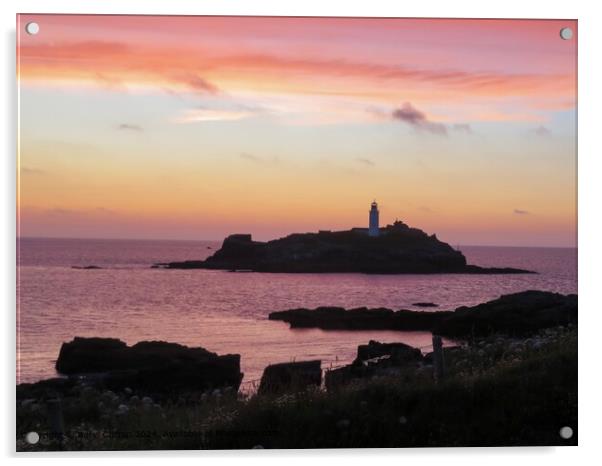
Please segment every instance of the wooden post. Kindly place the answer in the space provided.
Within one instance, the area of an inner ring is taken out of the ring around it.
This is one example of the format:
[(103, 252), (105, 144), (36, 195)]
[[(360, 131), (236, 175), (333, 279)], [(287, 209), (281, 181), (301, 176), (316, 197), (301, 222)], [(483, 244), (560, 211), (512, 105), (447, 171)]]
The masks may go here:
[(445, 367), (443, 353), (442, 341), (441, 336), (433, 335), (432, 339), (433, 345), (433, 354), (434, 376), (435, 380), (439, 381), (443, 379), (445, 375)]
[(62, 446), (64, 435), (64, 426), (62, 408), (60, 399), (56, 398), (47, 401), (47, 406), (48, 420), (53, 443), (55, 442), (60, 447)]

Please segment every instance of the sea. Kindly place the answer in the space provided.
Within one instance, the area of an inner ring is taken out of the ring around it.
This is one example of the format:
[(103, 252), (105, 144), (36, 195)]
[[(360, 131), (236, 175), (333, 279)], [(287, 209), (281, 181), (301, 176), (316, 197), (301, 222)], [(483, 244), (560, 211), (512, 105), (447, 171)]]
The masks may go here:
[[(221, 241), (131, 240), (23, 238), (18, 241), (17, 298), (17, 383), (32, 382), (57, 376), (54, 366), (62, 343), (76, 337), (115, 337), (131, 344), (145, 340), (160, 340), (201, 347), (220, 354), (240, 353), (244, 384), (255, 385), (266, 366), (273, 363), (320, 359), (324, 369), (349, 363), (355, 358), (357, 346), (374, 339), (383, 342), (402, 342), (427, 351), (431, 341), (430, 332), (362, 331), (326, 331), (318, 329), (290, 329), (287, 323), (267, 320), (269, 312), (299, 307), (340, 306), (348, 308), (364, 306), (419, 310), (413, 303), (432, 302), (439, 306), (427, 311), (452, 310), (460, 306), (477, 304), (510, 293), (533, 289), (577, 294), (577, 248), (559, 248), (459, 246), (469, 263), (484, 266), (512, 267), (533, 270), (538, 274), (500, 275), (446, 274), (424, 275), (303, 274), (245, 273), (210, 270), (171, 270), (150, 268), (155, 263), (206, 258), (220, 248)], [(100, 269), (77, 269), (94, 265)]]

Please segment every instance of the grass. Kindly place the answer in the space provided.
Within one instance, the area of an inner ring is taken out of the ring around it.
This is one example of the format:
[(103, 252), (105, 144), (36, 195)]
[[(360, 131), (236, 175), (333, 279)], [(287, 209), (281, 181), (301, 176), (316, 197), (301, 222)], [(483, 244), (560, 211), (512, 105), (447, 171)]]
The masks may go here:
[[(17, 408), (18, 450), (41, 450), (62, 448), (70, 450), (193, 449), (384, 447), (514, 446), (525, 445), (577, 445), (577, 329), (556, 329), (529, 340), (519, 342), (497, 337), (475, 343), (447, 359), (447, 376), (443, 382), (434, 383), (431, 370), (409, 370), (397, 375), (352, 383), (333, 393), (318, 389), (276, 396), (259, 396), (243, 397), (235, 393), (199, 394), (191, 398), (165, 402), (159, 407), (154, 404), (134, 401), (122, 394), (109, 395), (85, 387), (75, 394), (70, 402), (65, 397), (63, 411), (67, 437), (62, 445), (44, 436), (38, 445), (30, 446), (22, 440), (26, 432), (43, 430), (47, 424), (43, 407), (31, 411), (31, 405)], [(571, 426), (576, 434), (569, 440), (560, 439), (559, 431), (562, 426)], [(128, 412), (119, 413), (118, 407), (127, 398)]]

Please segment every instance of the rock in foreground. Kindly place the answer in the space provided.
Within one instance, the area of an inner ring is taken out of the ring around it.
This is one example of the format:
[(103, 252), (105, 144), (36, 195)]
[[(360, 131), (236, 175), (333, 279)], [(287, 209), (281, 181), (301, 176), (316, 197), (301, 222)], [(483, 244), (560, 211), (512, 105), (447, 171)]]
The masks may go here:
[(335, 232), (323, 231), (316, 233), (295, 234), (267, 242), (253, 241), (250, 234), (237, 234), (227, 237), (218, 251), (204, 261), (190, 261), (156, 264), (155, 267), (178, 269), (193, 269), (197, 268), (282, 273), (353, 273), (395, 274), (414, 273), (424, 274), (435, 273), (469, 273), (474, 274), (533, 273), (525, 270), (508, 268), (484, 268), (467, 264), (465, 256), (458, 250), (419, 229), (411, 228), (400, 221), (381, 229), (380, 237), (371, 237), (359, 229)]
[(372, 340), (366, 345), (359, 345), (356, 358), (351, 364), (329, 370), (325, 374), (325, 383), (327, 390), (332, 390), (348, 384), (353, 380), (366, 379), (377, 376), (386, 376), (397, 375), (402, 370), (409, 368), (414, 369), (420, 366), (424, 359), (420, 350), (403, 343), (382, 343)]
[(302, 390), (310, 386), (320, 386), (322, 374), (320, 360), (273, 364), (266, 367), (262, 376), (259, 388), (259, 394), (270, 394), (280, 393), (288, 391)]
[(377, 341), (371, 340), (365, 345), (359, 345), (357, 351), (357, 359), (361, 361), (388, 356), (392, 360), (400, 364), (410, 361), (417, 361), (422, 359), (422, 355), (420, 350), (403, 343), (381, 343)]
[(430, 331), (440, 335), (458, 338), (469, 338), (475, 336), (484, 336), (494, 333), (502, 333), (510, 335), (522, 335), (534, 332), (544, 328), (577, 323), (577, 296), (540, 291), (525, 291), (503, 296), (497, 299), (471, 307), (460, 307), (454, 311), (428, 312), (403, 310), (395, 311), (384, 308), (372, 309), (362, 308), (347, 310), (337, 307), (320, 307), (313, 310), (305, 309), (295, 309), (270, 313), (268, 319), (288, 322), (292, 328), (317, 328), (335, 330), (417, 330)]
[(57, 371), (63, 374), (72, 374), (101, 373), (108, 386), (121, 386), (140, 387), (162, 391), (203, 389), (227, 386), (238, 389), (243, 376), (240, 370), (240, 355), (234, 354), (221, 356), (201, 348), (192, 348), (177, 344), (159, 341), (142, 341), (130, 347), (120, 340), (109, 338), (76, 338), (70, 342), (63, 343), (56, 364)]

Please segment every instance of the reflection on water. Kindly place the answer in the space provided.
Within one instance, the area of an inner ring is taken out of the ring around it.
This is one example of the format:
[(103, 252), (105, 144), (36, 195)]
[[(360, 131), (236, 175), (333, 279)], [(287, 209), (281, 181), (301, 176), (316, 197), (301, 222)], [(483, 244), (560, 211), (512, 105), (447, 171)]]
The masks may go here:
[[(570, 293), (577, 293), (576, 249), (546, 248), (461, 247), (470, 263), (485, 266), (505, 266), (536, 270), (538, 275), (405, 275), (232, 273), (224, 271), (150, 269), (152, 263), (172, 260), (201, 259), (213, 253), (219, 242), (23, 239), (19, 243), (18, 382), (33, 381), (56, 375), (53, 368), (61, 343), (76, 336), (100, 336), (120, 338), (130, 344), (147, 339), (172, 341), (192, 346), (201, 346), (219, 353), (241, 353), (245, 380), (258, 379), (267, 364), (294, 360), (323, 359), (323, 365), (348, 363), (354, 358), (357, 346), (373, 339), (385, 342), (401, 341), (419, 347), (431, 344), (429, 332), (349, 332), (312, 329), (290, 330), (287, 324), (267, 320), (268, 312), (297, 307), (314, 307), (323, 305), (384, 307), (416, 309), (411, 303), (430, 300), (440, 305), (439, 310), (453, 309), (461, 305), (472, 305), (509, 293), (529, 289), (536, 289)], [(99, 270), (71, 269), (75, 266), (97, 265), (104, 268)]]

